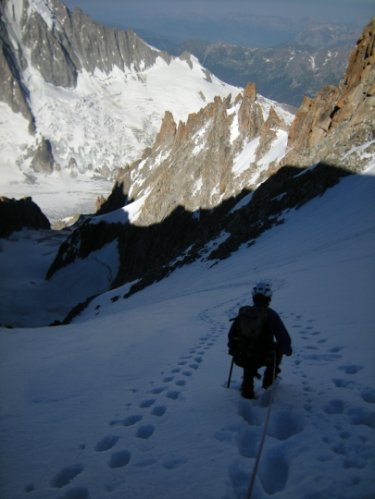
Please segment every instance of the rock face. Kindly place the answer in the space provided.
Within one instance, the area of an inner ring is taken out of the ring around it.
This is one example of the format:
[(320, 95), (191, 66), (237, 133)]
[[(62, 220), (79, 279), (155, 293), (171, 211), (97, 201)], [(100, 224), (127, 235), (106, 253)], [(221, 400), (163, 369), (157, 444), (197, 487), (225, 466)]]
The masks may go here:
[[(38, 70), (45, 81), (55, 86), (67, 88), (77, 86), (77, 73), (83, 69), (90, 73), (97, 70), (107, 74), (111, 72), (114, 65), (123, 70), (133, 66), (136, 71), (152, 66), (159, 55), (166, 58), (170, 58), (167, 54), (154, 50), (146, 44), (133, 32), (108, 28), (94, 22), (78, 8), (72, 12), (59, 0), (47, 0), (44, 5), (34, 0), (21, 0), (16, 3), (10, 0), (5, 0), (2, 7), (1, 34), (3, 50), (14, 59), (5, 58), (11, 71), (17, 68), (23, 70), (30, 61), (34, 68)], [(9, 32), (13, 28), (5, 19), (11, 20), (22, 34), (19, 41), (23, 44), (15, 51), (14, 40), (9, 39)], [(23, 51), (24, 47), (31, 51), (27, 61)]]
[[(11, 42), (5, 24), (0, 17), (0, 78), (1, 100), (7, 103), (15, 113), (21, 113), (30, 123), (33, 127), (33, 116), (27, 100), (28, 91), (23, 82), (20, 72), (25, 65), (25, 62), (22, 57), (17, 57), (17, 51), (13, 51)], [(0, 9), (4, 9), (1, 5)], [(3, 12), (0, 11), (3, 17)]]
[[(225, 258), (244, 244), (253, 245), (257, 237), (274, 226), (283, 223), (283, 213), (290, 209), (298, 208), (316, 196), (321, 195), (350, 172), (319, 163), (315, 168), (303, 170), (293, 167), (284, 167), (265, 181), (254, 193), (245, 190), (237, 196), (227, 199), (215, 208), (192, 213), (179, 206), (161, 222), (144, 227), (128, 224), (114, 224), (110, 218), (100, 217), (93, 223), (87, 220), (76, 229), (61, 247), (47, 274), (47, 278), (52, 278), (55, 272), (111, 242), (117, 239), (120, 261), (118, 272), (112, 284), (113, 289), (127, 282), (134, 282), (123, 298), (127, 297), (164, 277), (177, 268), (198, 259), (213, 262)], [(83, 308), (79, 305), (65, 320), (69, 321)]]
[(13, 232), (26, 228), (35, 229), (50, 229), (50, 223), (44, 214), (43, 214), (38, 205), (35, 204), (30, 197), (24, 198), (19, 200), (11, 199), (4, 197), (0, 197), (0, 237), (7, 237)]
[(289, 131), (288, 147), (290, 151), (283, 160), (283, 164), (310, 165), (318, 161), (323, 161), (348, 168), (357, 172), (367, 162), (369, 155), (375, 152), (375, 54), (374, 50), (375, 30), (375, 18), (373, 18), (364, 31), (350, 57), (346, 73), (338, 87), (329, 86), (322, 89), (317, 95), (315, 99), (305, 98)]
[[(124, 193), (130, 200), (138, 200), (140, 206), (132, 222), (142, 226), (158, 223), (167, 217), (179, 206), (190, 212), (214, 208), (226, 199), (238, 195), (245, 186), (251, 190), (266, 176), (268, 171), (274, 167), (275, 157), (272, 152), (274, 146), (279, 145), (279, 152), (286, 147), (287, 130), (293, 116), (278, 104), (258, 96), (255, 85), (251, 83), (235, 98), (217, 98), (198, 112), (190, 114), (186, 122), (175, 123), (171, 113), (166, 111), (160, 130), (152, 147), (145, 150), (143, 157), (123, 170), (117, 179), (117, 184), (122, 185)], [(114, 201), (114, 194), (109, 198), (109, 202)]]
[[(105, 27), (94, 22), (79, 9), (75, 9), (72, 13), (60, 0), (49, 0), (45, 7), (51, 11), (51, 24), (54, 17), (58, 21), (54, 23), (54, 29), (47, 25), (44, 19), (36, 9), (23, 24), (24, 31), (23, 38), (25, 46), (31, 48), (31, 61), (33, 65), (41, 74), (44, 80), (56, 86), (65, 87), (74, 87), (77, 82), (77, 73), (83, 69), (90, 73), (97, 70), (107, 74), (111, 72), (114, 65), (123, 70), (133, 65), (135, 70), (144, 69), (151, 66), (159, 55), (159, 51), (153, 50), (131, 31), (123, 31)], [(24, 0), (24, 16), (29, 2), (34, 3), (30, 0)]]

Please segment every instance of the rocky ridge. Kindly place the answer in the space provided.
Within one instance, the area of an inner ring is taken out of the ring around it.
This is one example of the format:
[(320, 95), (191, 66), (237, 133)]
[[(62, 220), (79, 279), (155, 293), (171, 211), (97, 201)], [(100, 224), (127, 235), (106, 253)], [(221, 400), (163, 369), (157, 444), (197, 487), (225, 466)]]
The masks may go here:
[(0, 197), (0, 238), (7, 237), (14, 232), (23, 229), (48, 230), (51, 228), (48, 220), (37, 205), (32, 200), (30, 197), (17, 200), (4, 197)]
[[(242, 93), (233, 98), (229, 96), (224, 99), (219, 97), (196, 113), (191, 113), (186, 122), (175, 123), (172, 113), (166, 112), (159, 132), (152, 147), (145, 150), (141, 159), (129, 165), (119, 173), (114, 191), (116, 193), (121, 185), (126, 198), (139, 202), (137, 212), (132, 218), (131, 222), (143, 226), (160, 222), (180, 205), (190, 213), (202, 209), (212, 209), (227, 199), (238, 195), (244, 188), (253, 189), (268, 175), (268, 171), (276, 166), (277, 156), (274, 151), (275, 145), (279, 154), (285, 153), (287, 131), (294, 116), (281, 106), (258, 95), (254, 84), (249, 84)], [(122, 207), (115, 201), (119, 198), (114, 195), (109, 197), (106, 209), (99, 212)]]
[(288, 144), (289, 153), (283, 159), (282, 164), (295, 164), (307, 166), (320, 161), (348, 168), (353, 171), (360, 171), (375, 151), (375, 41), (375, 17), (365, 28), (350, 56), (346, 72), (338, 87), (330, 86), (324, 87), (314, 99), (305, 98), (289, 131)]

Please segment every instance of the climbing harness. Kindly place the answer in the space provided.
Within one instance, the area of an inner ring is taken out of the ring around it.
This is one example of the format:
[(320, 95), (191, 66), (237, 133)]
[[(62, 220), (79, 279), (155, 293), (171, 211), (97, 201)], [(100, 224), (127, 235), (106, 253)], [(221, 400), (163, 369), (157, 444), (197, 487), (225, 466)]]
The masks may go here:
[[(266, 436), (269, 422), (271, 413), (272, 403), (273, 405), (275, 385), (273, 384), (270, 391), (270, 398), (264, 426), (254, 465), (249, 485), (245, 499), (251, 499), (252, 495), (260, 459), (265, 441)], [(276, 378), (276, 352), (274, 352), (273, 371), (273, 380), (277, 379)]]

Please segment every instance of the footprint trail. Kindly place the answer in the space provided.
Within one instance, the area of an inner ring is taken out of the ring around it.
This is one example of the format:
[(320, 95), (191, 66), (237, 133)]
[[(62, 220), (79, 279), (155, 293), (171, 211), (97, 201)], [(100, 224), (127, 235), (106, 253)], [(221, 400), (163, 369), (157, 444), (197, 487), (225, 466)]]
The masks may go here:
[[(197, 339), (195, 346), (191, 346), (187, 352), (179, 356), (166, 372), (161, 373), (160, 378), (152, 381), (153, 387), (144, 391), (143, 395), (138, 389), (133, 389), (134, 398), (137, 402), (127, 402), (126, 414), (121, 417), (116, 417), (108, 421), (108, 426), (116, 430), (116, 433), (104, 433), (97, 440), (93, 448), (98, 457), (103, 456), (101, 468), (110, 470), (114, 473), (130, 466), (141, 468), (153, 466), (157, 461), (154, 457), (147, 457), (147, 452), (153, 448), (152, 441), (159, 428), (165, 421), (171, 404), (181, 403), (184, 393), (189, 387), (189, 383), (198, 373), (207, 353), (215, 344), (221, 335), (222, 329), (218, 331), (209, 318), (208, 313), (202, 313), (199, 319), (210, 325), (209, 331)], [(87, 467), (82, 458), (82, 462), (65, 466), (52, 477), (49, 483), (50, 487), (63, 489), (64, 493), (63, 498), (82, 499), (91, 497), (89, 487), (81, 487), (81, 484), (73, 485), (80, 475), (84, 475)], [(103, 491), (113, 492), (123, 484), (121, 475), (117, 478), (105, 479), (103, 471)], [(187, 458), (180, 456), (165, 461), (163, 465), (164, 469), (172, 471), (184, 465), (188, 462)], [(29, 484), (26, 488), (32, 493), (35, 487)], [(81, 453), (87, 449), (83, 444)]]

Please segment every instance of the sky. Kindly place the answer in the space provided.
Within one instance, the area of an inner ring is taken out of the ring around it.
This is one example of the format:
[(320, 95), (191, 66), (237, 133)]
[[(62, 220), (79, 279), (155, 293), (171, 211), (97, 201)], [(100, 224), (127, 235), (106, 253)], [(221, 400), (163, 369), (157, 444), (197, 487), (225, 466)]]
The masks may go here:
[[(258, 40), (265, 45), (268, 38), (275, 43), (278, 39), (282, 42), (294, 25), (305, 17), (317, 21), (325, 21), (354, 24), (358, 26), (359, 32), (375, 13), (375, 0), (316, 0), (309, 2), (302, 0), (139, 0), (71, 0), (64, 0), (69, 8), (79, 7), (96, 20), (106, 24), (127, 28), (150, 30), (177, 39), (196, 38), (234, 42)], [(263, 40), (258, 31), (263, 33)], [(281, 16), (283, 20), (275, 18)]]

